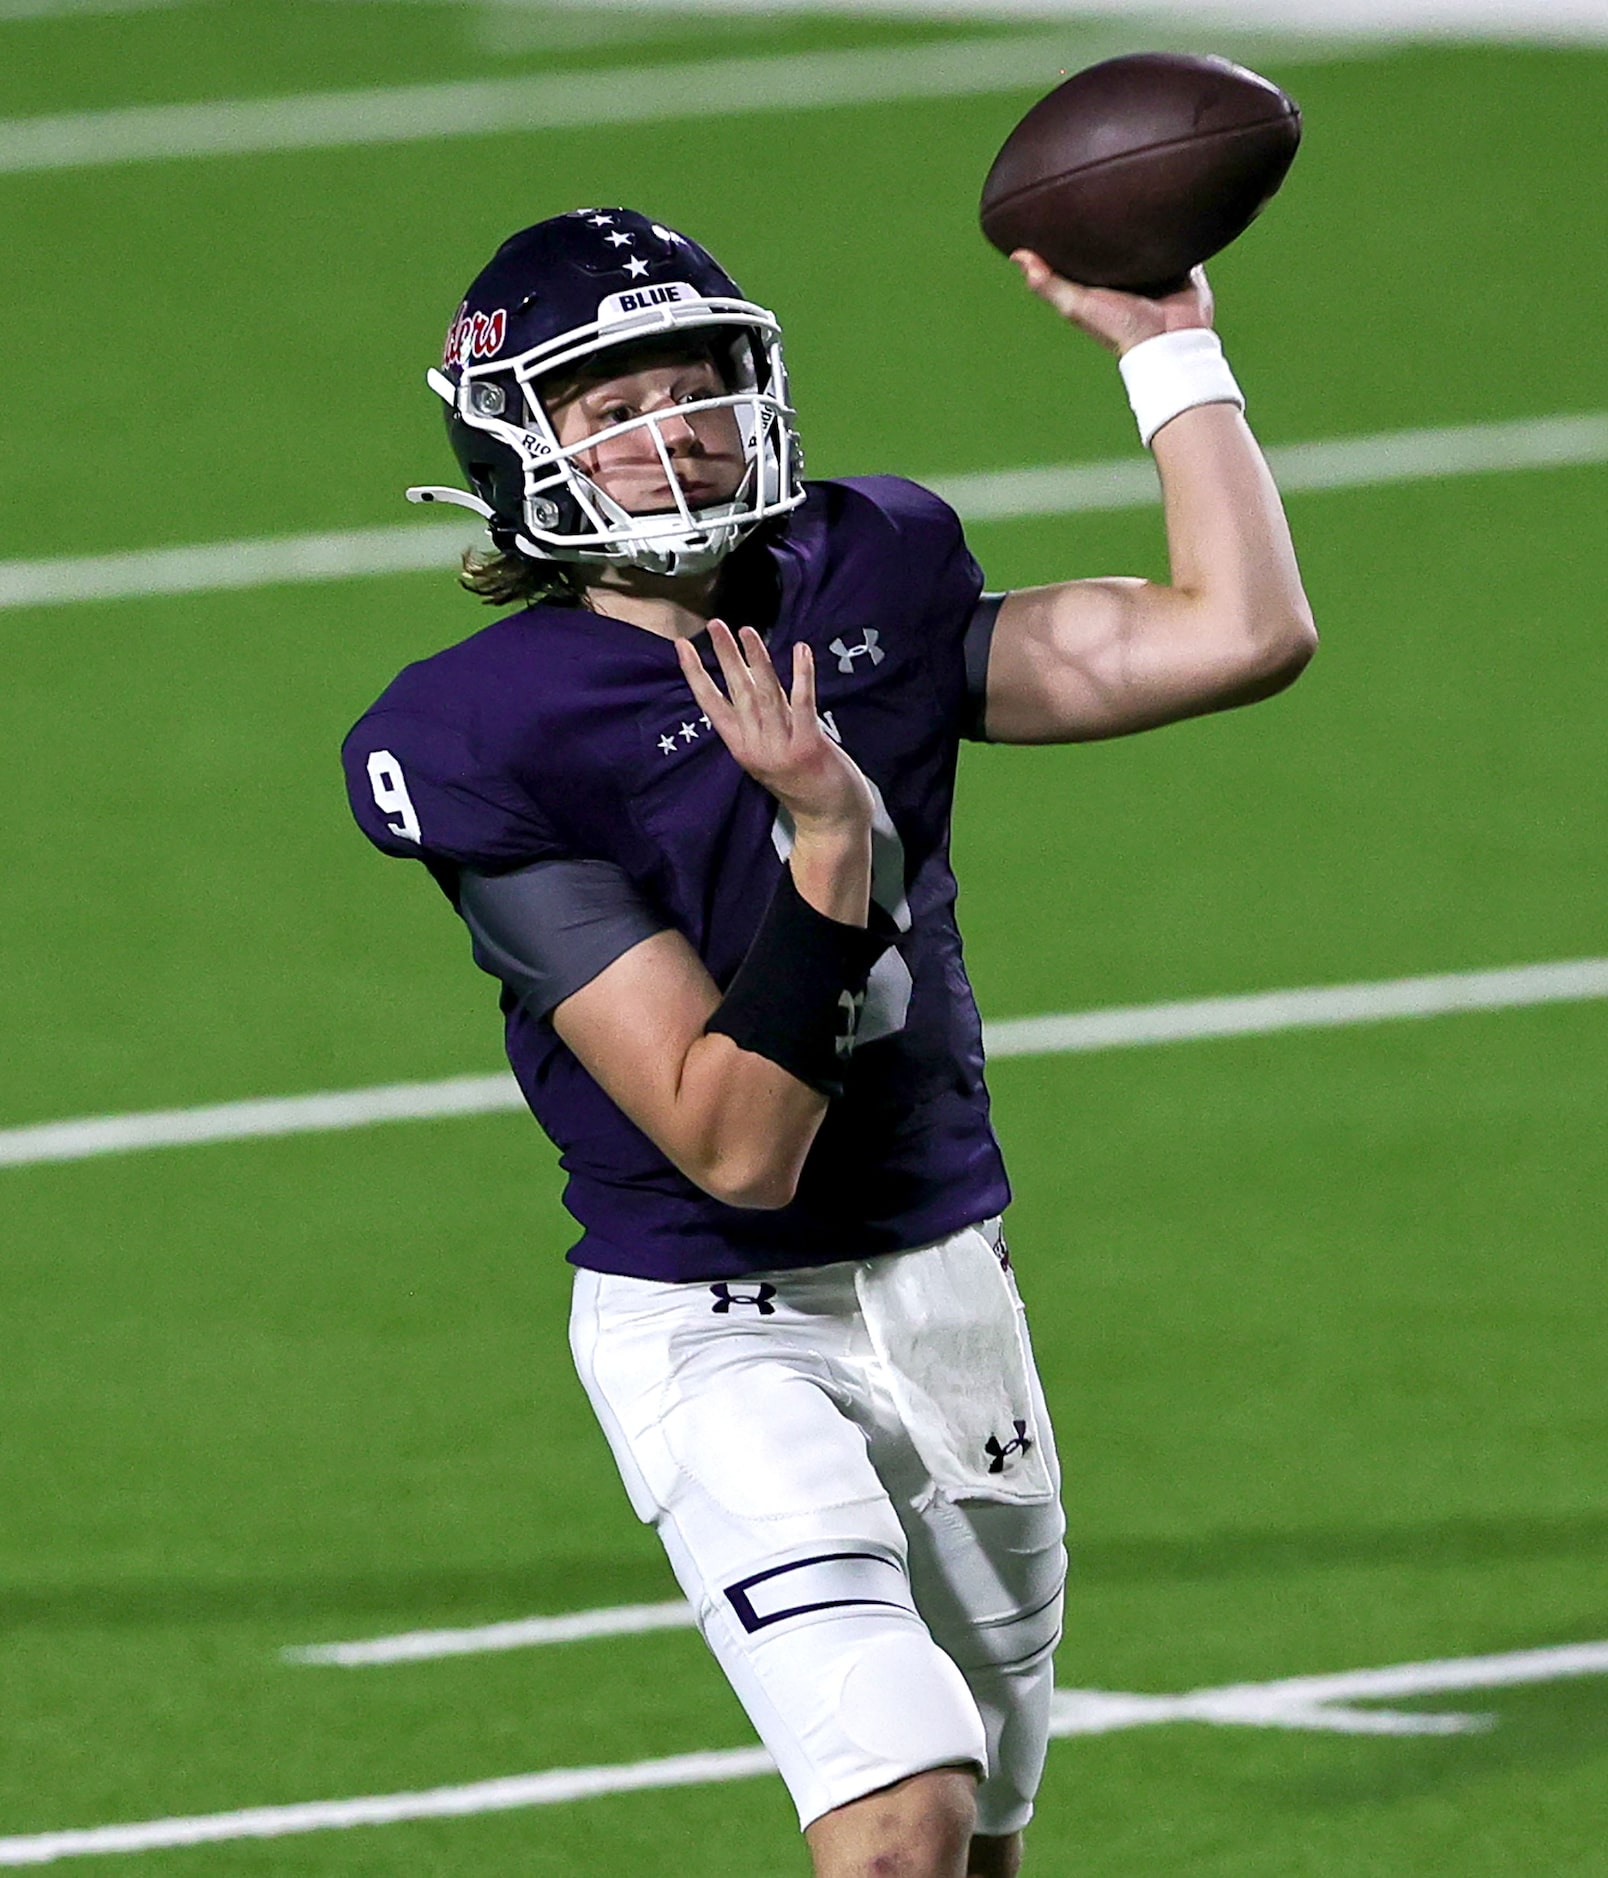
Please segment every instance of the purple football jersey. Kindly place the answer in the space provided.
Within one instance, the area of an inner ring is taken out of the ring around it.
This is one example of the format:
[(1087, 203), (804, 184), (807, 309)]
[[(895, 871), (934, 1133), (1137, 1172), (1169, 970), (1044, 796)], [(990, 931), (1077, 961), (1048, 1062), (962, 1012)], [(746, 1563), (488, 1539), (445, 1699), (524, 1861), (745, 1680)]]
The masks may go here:
[[(764, 1212), (724, 1206), (686, 1179), (604, 1093), (552, 1028), (506, 988), (503, 997), (508, 1058), (533, 1114), (561, 1151), (566, 1205), (585, 1230), (570, 1259), (600, 1271), (671, 1281), (724, 1279), (917, 1247), (1003, 1210), (1010, 1197), (984, 1086), (980, 1022), (962, 961), (947, 845), (958, 745), (972, 718), (963, 642), (983, 585), (954, 513), (930, 492), (896, 478), (817, 483), (770, 547), (780, 586), (769, 652), (785, 674), (798, 638), (814, 649), (821, 714), (880, 794), (873, 893), (901, 934), (874, 972), (843, 1094), (831, 1103), (789, 1206)], [(740, 769), (690, 697), (672, 641), (625, 622), (573, 607), (532, 606), (405, 670), (352, 730), (344, 749), (351, 803), (361, 828), (385, 853), (425, 860), (450, 894), (459, 868), (494, 874), (555, 858), (612, 862), (662, 921), (685, 935), (722, 988), (733, 979), (776, 887), (791, 835), (773, 797)]]

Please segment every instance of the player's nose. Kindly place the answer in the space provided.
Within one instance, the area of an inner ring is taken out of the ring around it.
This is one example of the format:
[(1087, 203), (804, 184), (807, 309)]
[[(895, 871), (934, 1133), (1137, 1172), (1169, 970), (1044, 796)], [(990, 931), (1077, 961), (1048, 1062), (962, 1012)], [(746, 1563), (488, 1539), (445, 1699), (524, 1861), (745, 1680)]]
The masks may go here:
[(657, 425), (666, 447), (673, 453), (678, 452), (685, 453), (697, 448), (699, 441), (696, 430), (690, 418), (684, 414), (678, 406), (672, 404), (664, 411), (657, 415)]

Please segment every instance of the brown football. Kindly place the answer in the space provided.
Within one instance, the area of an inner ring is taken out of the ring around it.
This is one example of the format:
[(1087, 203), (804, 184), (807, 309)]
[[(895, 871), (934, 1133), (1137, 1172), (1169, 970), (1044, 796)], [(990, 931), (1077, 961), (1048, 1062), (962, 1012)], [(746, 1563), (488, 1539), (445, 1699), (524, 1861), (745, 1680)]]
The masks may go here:
[(1061, 275), (1084, 284), (1155, 294), (1182, 287), (1191, 269), (1235, 240), (1279, 188), (1296, 154), (1302, 130), (1298, 106), (1273, 83), (1222, 58), (1143, 52), (1112, 59), (1075, 74), (1030, 109), (1003, 145), (984, 183), (979, 213), (984, 234), (1004, 254), (1025, 246), (1041, 254)]

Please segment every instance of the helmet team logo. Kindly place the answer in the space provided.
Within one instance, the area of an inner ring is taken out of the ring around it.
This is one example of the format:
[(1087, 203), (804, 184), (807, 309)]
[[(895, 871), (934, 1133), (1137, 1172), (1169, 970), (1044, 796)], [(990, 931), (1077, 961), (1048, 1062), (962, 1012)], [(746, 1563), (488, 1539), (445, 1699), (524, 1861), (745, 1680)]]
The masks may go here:
[(502, 348), (507, 331), (507, 311), (500, 307), (489, 314), (479, 311), (469, 314), (466, 301), (460, 307), (447, 332), (442, 361), (444, 366), (469, 364), (476, 357), (492, 357)]

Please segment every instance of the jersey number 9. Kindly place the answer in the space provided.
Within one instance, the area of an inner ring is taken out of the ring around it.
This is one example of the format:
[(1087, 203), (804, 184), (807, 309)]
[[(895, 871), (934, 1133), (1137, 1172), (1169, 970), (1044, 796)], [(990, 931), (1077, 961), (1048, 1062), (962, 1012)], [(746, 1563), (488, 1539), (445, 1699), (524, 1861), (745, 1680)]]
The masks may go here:
[(399, 762), (389, 750), (375, 750), (367, 758), (367, 770), (375, 802), (383, 813), (401, 818), (385, 823), (390, 833), (418, 843), (422, 840), (420, 826)]

